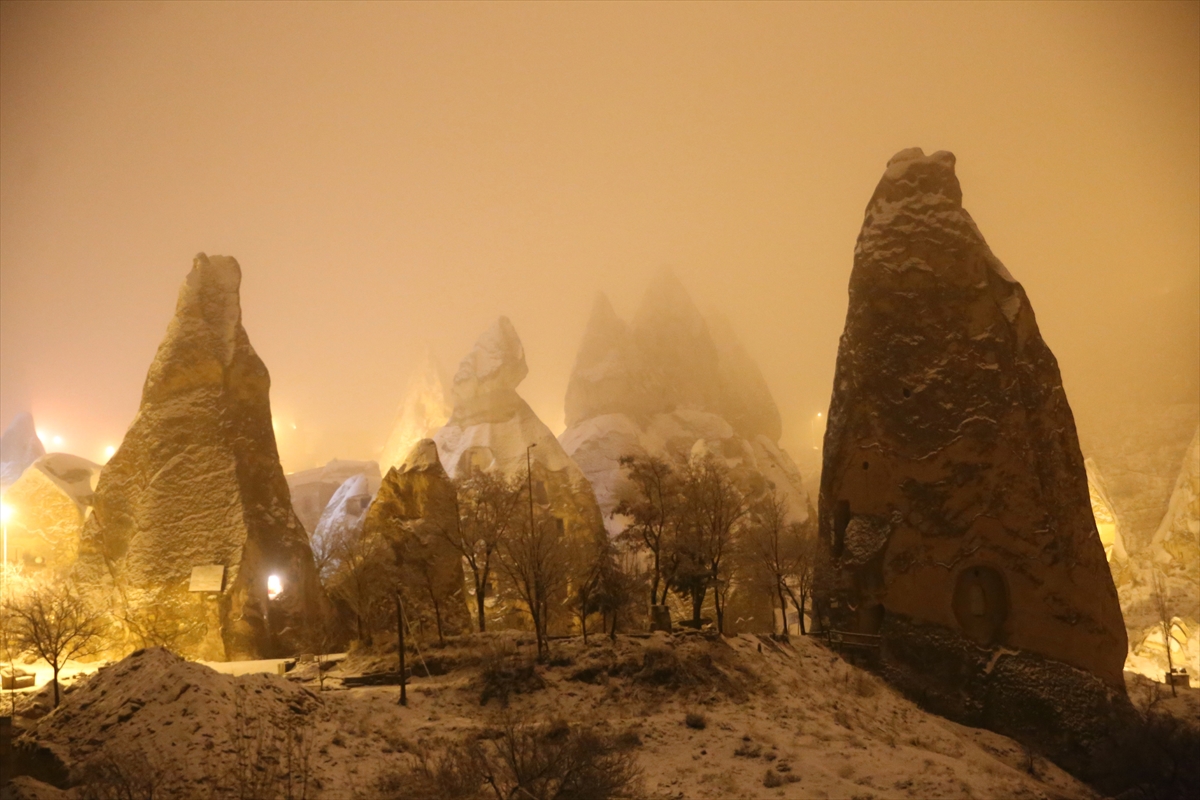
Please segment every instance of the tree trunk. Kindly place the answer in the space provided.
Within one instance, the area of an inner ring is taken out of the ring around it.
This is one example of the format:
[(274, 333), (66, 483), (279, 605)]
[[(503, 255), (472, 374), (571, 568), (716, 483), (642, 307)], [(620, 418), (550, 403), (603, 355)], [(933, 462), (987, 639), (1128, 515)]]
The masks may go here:
[[(53, 692), (54, 708), (57, 708), (59, 704), (59, 684), (58, 680), (59, 670), (59, 666), (57, 662), (52, 663), (53, 675)], [(16, 685), (15, 681), (16, 672), (14, 667), (13, 672), (13, 682), (14, 690)]]
[[(1173, 698), (1177, 696), (1173, 675), (1173, 662), (1171, 652), (1171, 626), (1168, 621), (1162, 625), (1164, 632), (1164, 641), (1168, 663), (1167, 680), (1171, 688)], [(55, 704), (57, 707), (57, 683), (56, 686), (56, 697)]]
[(431, 598), (435, 613), (436, 627), (440, 645), (444, 646), (444, 640), (442, 620), (440, 612), (440, 604), (436, 598)]
[(486, 631), (484, 588), (477, 582), (476, 590), (477, 617), (479, 629), (481, 633)]
[(780, 603), (782, 632), (786, 637), (790, 632), (786, 616), (787, 614), (787, 604), (785, 598), (782, 581), (777, 581), (777, 592)]
[(692, 601), (693, 609), (693, 623), (698, 630), (701, 624), (702, 606), (706, 592), (701, 591), (697, 591), (693, 593)]
[(394, 595), (397, 615), (400, 693), (399, 705), (407, 706), (406, 679), (406, 653), (403, 606), (398, 590)]
[(587, 630), (586, 626), (587, 608), (587, 600), (585, 599), (583, 603), (583, 607), (580, 615), (583, 640), (584, 645), (587, 646)]
[(800, 596), (799, 602), (795, 603), (798, 614), (798, 620), (800, 635), (805, 636), (807, 635), (804, 620), (804, 608), (806, 601), (806, 596), (803, 592)]

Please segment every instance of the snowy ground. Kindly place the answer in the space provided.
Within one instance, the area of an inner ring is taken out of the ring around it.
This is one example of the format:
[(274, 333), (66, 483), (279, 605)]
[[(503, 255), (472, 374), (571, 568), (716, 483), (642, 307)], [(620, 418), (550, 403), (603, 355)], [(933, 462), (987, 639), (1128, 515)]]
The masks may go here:
[[(596, 726), (621, 740), (636, 756), (645, 795), (652, 798), (1091, 798), (1092, 791), (1006, 737), (961, 726), (924, 712), (867, 673), (845, 663), (814, 640), (796, 637), (783, 644), (756, 635), (712, 640), (696, 634), (594, 639), (585, 647), (579, 639), (554, 641), (550, 665), (529, 669), (533, 643), (516, 634), (489, 634), (423, 650), (432, 678), (415, 662), (408, 707), (397, 706), (398, 686), (343, 688), (342, 677), (395, 668), (395, 655), (353, 655), (329, 671), (322, 692), (311, 664), (282, 677), (268, 674), (229, 676), (156, 650), (141, 652), (70, 686), (58, 710), (35, 719), (31, 699), (18, 701), (18, 725), (78, 775), (82, 765), (112, 760), (140, 763), (160, 775), (160, 791), (170, 797), (213, 797), (214, 787), (231, 785), (256, 767), (281, 779), (279, 763), (291, 758), (294, 787), (306, 775), (305, 795), (316, 798), (380, 798), (379, 779), (410, 770), (420, 752), (436, 753), (445, 745), (498, 726), (506, 713), (524, 721), (559, 719)], [(498, 665), (528, 667), (505, 711), (497, 698), (481, 706), (485, 671)], [(83, 797), (80, 788), (64, 793), (20, 779), (21, 797)]]

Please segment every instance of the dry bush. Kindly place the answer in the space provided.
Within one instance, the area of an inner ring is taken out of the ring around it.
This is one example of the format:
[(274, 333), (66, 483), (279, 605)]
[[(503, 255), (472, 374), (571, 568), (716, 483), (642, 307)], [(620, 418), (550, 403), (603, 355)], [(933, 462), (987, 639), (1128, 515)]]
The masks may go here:
[(437, 758), (423, 751), (416, 766), (388, 775), (373, 787), (381, 800), (480, 800), (487, 798), (534, 800), (614, 800), (636, 796), (640, 776), (633, 755), (615, 739), (592, 728), (571, 725), (561, 720), (521, 725), (508, 716), (494, 729), (450, 745)]
[(775, 788), (784, 785), (784, 779), (772, 769), (768, 769), (763, 779), (763, 785), (768, 788)]
[(703, 713), (697, 712), (687, 712), (685, 719), (685, 723), (688, 728), (702, 730), (707, 727), (707, 718)]
[(489, 647), (482, 659), (480, 667), (480, 681), (482, 685), (480, 701), (481, 705), (486, 705), (491, 698), (499, 699), (502, 707), (507, 707), (511, 695), (530, 693), (544, 688), (545, 682), (537, 672), (534, 659), (515, 651), (509, 642), (509, 647), (499, 646)]
[(139, 747), (135, 752), (132, 748), (123, 750), (111, 748), (87, 761), (78, 768), (72, 776), (72, 784), (79, 787), (78, 797), (82, 800), (153, 800), (157, 791), (163, 797), (161, 790), (166, 778), (164, 770), (156, 758)]

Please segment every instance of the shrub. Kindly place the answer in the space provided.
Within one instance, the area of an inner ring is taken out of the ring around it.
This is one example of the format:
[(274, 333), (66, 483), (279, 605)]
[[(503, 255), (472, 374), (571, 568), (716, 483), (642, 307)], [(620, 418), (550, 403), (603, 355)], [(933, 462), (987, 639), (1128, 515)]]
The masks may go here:
[(784, 785), (784, 779), (772, 769), (768, 769), (763, 779), (763, 785), (768, 788), (774, 788)]
[(685, 723), (688, 728), (699, 730), (705, 729), (707, 725), (707, 720), (705, 714), (698, 712), (687, 712), (685, 719)]

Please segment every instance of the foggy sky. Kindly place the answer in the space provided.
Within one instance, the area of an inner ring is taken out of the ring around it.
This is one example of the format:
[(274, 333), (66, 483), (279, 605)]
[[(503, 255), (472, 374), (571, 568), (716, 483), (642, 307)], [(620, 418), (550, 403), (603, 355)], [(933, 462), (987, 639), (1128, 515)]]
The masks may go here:
[(865, 207), (890, 155), (908, 146), (955, 152), (966, 205), (994, 251), (1026, 289), (1081, 422), (1118, 404), (1196, 402), (1200, 292), (1200, 4), (636, 4), (129, 4), (3, 3), (0, 21), (0, 426), (25, 409), (69, 451), (96, 460), (120, 439), (136, 411), (145, 376), (195, 252), (234, 255), (243, 267), (243, 324), (269, 371), (285, 469), (300, 469), (337, 457), (376, 458), (423, 340), (450, 371), (493, 318), (507, 313), (525, 343), (530, 373), (519, 391), (556, 433), (561, 431), (566, 383), (595, 292), (604, 290), (628, 319), (654, 271), (671, 266), (701, 305), (721, 308), (761, 367), (784, 416), (784, 444), (807, 470), (812, 415), (827, 408), (854, 247)]

